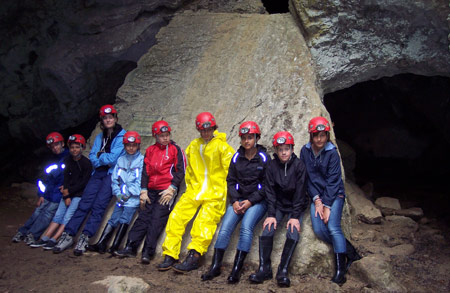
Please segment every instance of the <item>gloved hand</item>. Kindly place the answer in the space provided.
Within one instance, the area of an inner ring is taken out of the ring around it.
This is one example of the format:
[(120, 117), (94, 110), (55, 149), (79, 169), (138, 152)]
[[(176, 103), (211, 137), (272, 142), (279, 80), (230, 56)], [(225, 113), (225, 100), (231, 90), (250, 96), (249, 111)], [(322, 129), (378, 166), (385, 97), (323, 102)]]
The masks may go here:
[(140, 197), (140, 207), (142, 210), (145, 209), (145, 204), (146, 202), (150, 204), (151, 202), (148, 196), (148, 191), (146, 190), (141, 190)]
[(159, 200), (159, 203), (162, 205), (168, 205), (176, 193), (176, 190), (171, 186), (170, 186), (165, 190), (162, 191), (158, 194), (161, 196)]

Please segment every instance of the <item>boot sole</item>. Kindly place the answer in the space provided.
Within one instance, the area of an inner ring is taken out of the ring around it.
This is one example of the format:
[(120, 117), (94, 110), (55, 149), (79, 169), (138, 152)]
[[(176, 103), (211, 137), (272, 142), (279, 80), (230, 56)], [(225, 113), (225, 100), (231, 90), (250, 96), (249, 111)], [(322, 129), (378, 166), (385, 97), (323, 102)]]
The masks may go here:
[(173, 268), (173, 266), (168, 266), (170, 267), (162, 267), (164, 268), (159, 267), (157, 268), (159, 272), (160, 271), (167, 271)]
[(185, 274), (189, 273), (189, 272), (197, 269), (199, 268), (195, 268), (190, 270), (182, 270), (175, 268), (177, 267), (172, 267), (173, 270), (178, 273)]

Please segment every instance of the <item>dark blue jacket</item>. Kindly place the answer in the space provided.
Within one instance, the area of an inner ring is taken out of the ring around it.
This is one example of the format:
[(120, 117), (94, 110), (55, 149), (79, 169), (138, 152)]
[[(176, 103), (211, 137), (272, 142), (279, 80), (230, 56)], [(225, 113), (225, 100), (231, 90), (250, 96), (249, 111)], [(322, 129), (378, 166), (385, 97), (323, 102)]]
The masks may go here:
[(57, 155), (53, 155), (52, 159), (49, 160), (45, 166), (44, 170), (44, 174), (38, 181), (38, 196), (52, 202), (60, 202), (62, 195), (60, 191), (59, 187), (63, 185), (64, 177), (64, 170), (65, 166), (64, 161), (69, 152), (66, 148), (63, 152)]
[(300, 154), (300, 158), (305, 165), (308, 173), (307, 186), (308, 194), (312, 199), (318, 195), (321, 199), (323, 204), (330, 207), (333, 203), (337, 195), (341, 195), (345, 196), (344, 184), (343, 184), (341, 171), (340, 158), (336, 148), (331, 142), (328, 142), (316, 158), (312, 149), (311, 143), (308, 143), (302, 147)]

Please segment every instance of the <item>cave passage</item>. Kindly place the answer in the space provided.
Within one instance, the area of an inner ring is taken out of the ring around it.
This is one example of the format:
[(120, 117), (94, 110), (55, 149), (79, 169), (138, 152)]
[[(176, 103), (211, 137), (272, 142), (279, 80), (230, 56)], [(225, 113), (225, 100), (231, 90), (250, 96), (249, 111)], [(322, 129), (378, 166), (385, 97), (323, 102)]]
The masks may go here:
[(262, 0), (262, 2), (268, 13), (271, 14), (288, 13), (289, 11), (289, 7), (288, 0)]
[(327, 94), (324, 98), (325, 105), (331, 116), (345, 171), (347, 178), (362, 186), (370, 182), (373, 186), (373, 198), (383, 196), (398, 197), (405, 208), (419, 205), (429, 215), (450, 219), (446, 212), (450, 202), (449, 185), (447, 181), (450, 177), (450, 78), (440, 76), (428, 77), (409, 74), (404, 74), (356, 84), (349, 88)]

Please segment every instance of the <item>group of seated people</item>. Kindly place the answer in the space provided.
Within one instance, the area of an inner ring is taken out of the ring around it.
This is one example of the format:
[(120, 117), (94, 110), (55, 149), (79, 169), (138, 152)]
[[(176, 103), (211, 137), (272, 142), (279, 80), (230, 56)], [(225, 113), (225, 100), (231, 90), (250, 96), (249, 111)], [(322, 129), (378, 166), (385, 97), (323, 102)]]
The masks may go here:
[[(271, 256), (274, 235), (283, 219), (287, 216), (286, 239), (276, 277), (279, 287), (290, 287), (288, 268), (300, 236), (303, 214), (309, 205), (313, 229), (318, 238), (333, 246), (335, 258), (335, 271), (332, 281), (342, 285), (346, 280), (345, 275), (351, 263), (359, 259), (359, 254), (342, 233), (341, 217), (345, 199), (344, 185), (341, 176), (340, 156), (330, 139), (331, 124), (323, 117), (314, 117), (308, 124), (309, 142), (303, 146), (298, 157), (294, 152), (294, 137), (287, 131), (276, 132), (272, 141), (275, 152), (272, 159), (264, 146), (257, 144), (262, 135), (258, 124), (252, 121), (243, 122), (239, 127), (240, 146), (237, 152), (227, 143), (225, 133), (219, 132), (216, 120), (210, 112), (203, 112), (197, 115), (195, 125), (201, 136), (192, 140), (184, 152), (171, 138), (171, 128), (165, 120), (156, 121), (152, 126), (152, 134), (157, 142), (147, 148), (143, 156), (140, 151), (141, 137), (136, 131), (125, 131), (118, 123), (117, 110), (111, 105), (103, 105), (99, 113), (102, 132), (95, 137), (88, 159), (81, 154), (86, 146), (86, 139), (77, 133), (68, 137), (66, 150), (62, 134), (55, 132), (49, 133), (45, 142), (54, 156), (38, 183), (37, 207), (32, 215), (13, 237), (12, 242), (25, 241), (29, 246), (59, 253), (73, 246), (75, 237), (84, 221), (88, 217), (73, 251), (79, 257), (87, 250), (102, 253), (108, 252), (117, 257), (135, 256), (143, 240), (141, 263), (149, 264), (155, 254), (158, 238), (165, 227), (166, 236), (162, 246), (164, 259), (157, 267), (159, 271), (173, 270), (182, 274), (199, 268), (199, 258), (206, 253), (221, 220), (222, 224), (215, 243), (211, 266), (200, 278), (204, 281), (211, 280), (221, 274), (222, 260), (236, 226), (241, 222), (239, 238), (233, 266), (227, 280), (230, 284), (239, 282), (244, 261), (251, 248), (254, 228), (264, 217), (262, 234), (259, 238), (259, 269), (248, 278), (251, 283), (261, 283), (272, 278)], [(89, 239), (95, 235), (113, 195), (116, 201), (114, 209), (96, 244), (89, 244)], [(186, 258), (179, 262), (182, 237), (188, 224), (196, 214), (191, 231), (191, 240)], [(185, 179), (186, 189), (175, 204), (180, 185)], [(129, 226), (138, 208), (138, 216), (130, 230)], [(128, 237), (124, 248), (120, 246), (128, 230)]]

